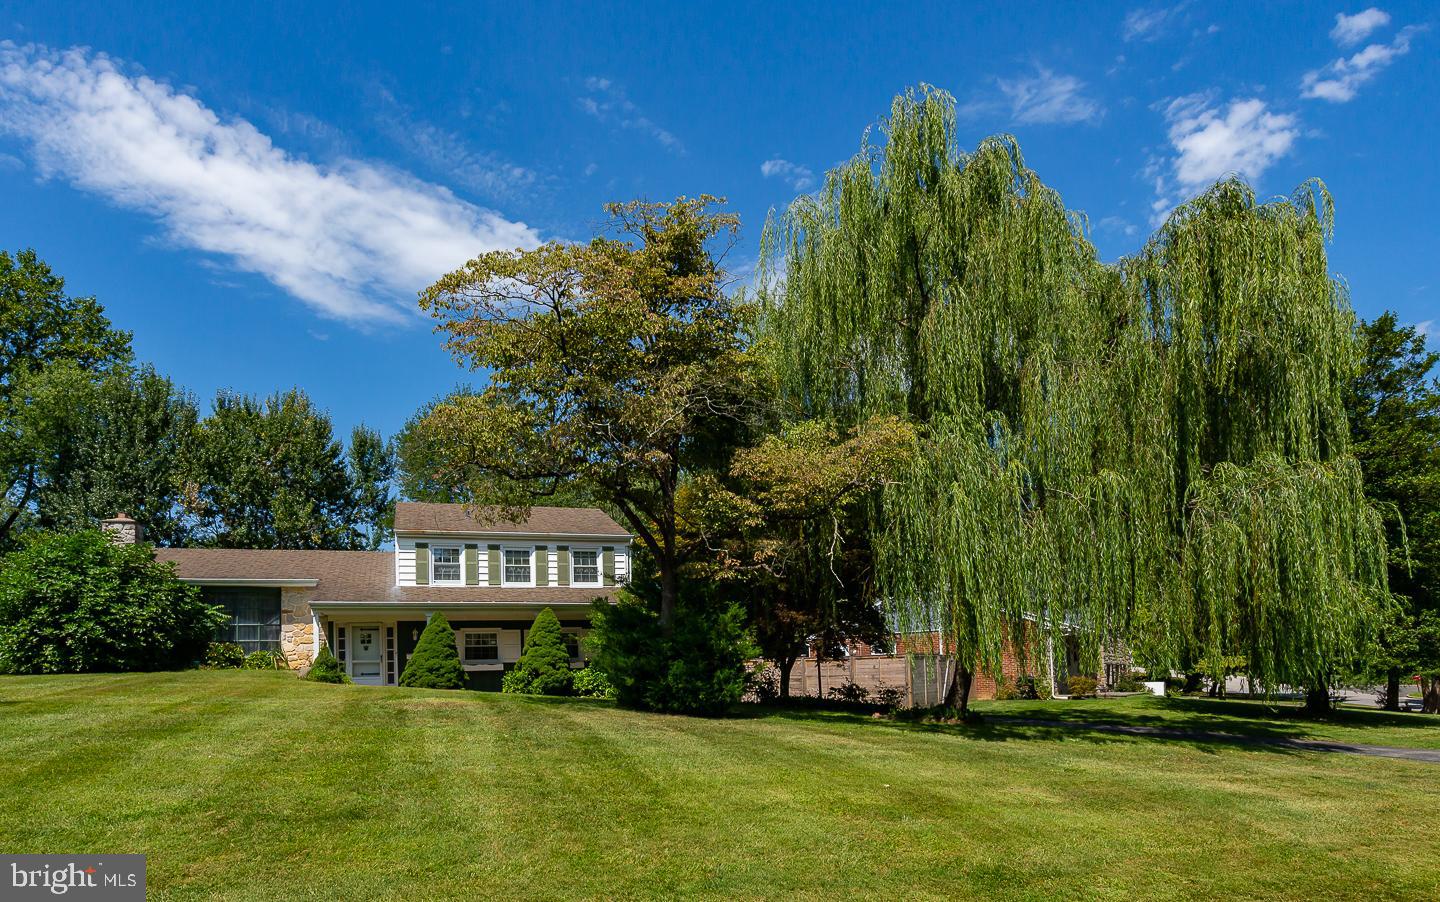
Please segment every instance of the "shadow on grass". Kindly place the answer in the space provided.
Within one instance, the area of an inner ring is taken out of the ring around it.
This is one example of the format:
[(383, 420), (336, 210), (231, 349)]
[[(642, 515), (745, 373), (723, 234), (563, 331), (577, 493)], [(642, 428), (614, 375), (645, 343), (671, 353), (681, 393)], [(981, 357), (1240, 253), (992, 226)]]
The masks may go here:
[[(880, 718), (862, 713), (795, 707), (773, 708), (754, 704), (742, 716), (856, 725), (918, 733), (950, 735), (986, 742), (1031, 741), (1083, 741), (1098, 745), (1151, 742), (1185, 746), (1209, 752), (1242, 747), (1284, 754), (1330, 750), (1339, 751), (1352, 744), (1391, 746), (1393, 742), (1367, 740), (1361, 732), (1366, 729), (1435, 728), (1440, 721), (1412, 715), (1381, 712), (1339, 710), (1322, 720), (1312, 720), (1296, 706), (1201, 699), (1153, 699), (1122, 705), (1102, 704), (1092, 708), (1082, 701), (1007, 704), (1001, 711), (982, 710), (980, 720), (971, 724), (884, 717)], [(1340, 740), (1324, 733), (1323, 727), (1332, 725), (1356, 728), (1357, 734)]]

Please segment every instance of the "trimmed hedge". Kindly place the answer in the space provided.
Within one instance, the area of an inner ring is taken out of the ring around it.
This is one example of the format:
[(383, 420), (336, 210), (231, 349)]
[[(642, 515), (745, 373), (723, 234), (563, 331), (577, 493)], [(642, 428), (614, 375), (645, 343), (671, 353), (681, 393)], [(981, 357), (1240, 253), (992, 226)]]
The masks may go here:
[(415, 688), (459, 689), (464, 687), (464, 673), (455, 641), (455, 635), (446, 618), (441, 612), (432, 615), (399, 679), (399, 686)]

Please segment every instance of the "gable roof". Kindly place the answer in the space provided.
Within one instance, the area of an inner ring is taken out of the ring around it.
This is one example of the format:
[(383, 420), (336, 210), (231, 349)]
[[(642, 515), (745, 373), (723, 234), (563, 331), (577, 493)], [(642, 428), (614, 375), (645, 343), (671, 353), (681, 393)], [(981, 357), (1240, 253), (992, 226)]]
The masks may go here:
[(499, 519), (495, 508), (472, 508), (466, 505), (412, 502), (397, 502), (393, 527), (397, 533), (478, 533), (544, 535), (590, 535), (614, 537), (629, 536), (629, 532), (599, 508), (532, 507), (528, 517), (521, 521)]
[(396, 586), (394, 552), (376, 551), (279, 550), (156, 548), (156, 560), (175, 563), (178, 577), (189, 582), (222, 584), (234, 581), (257, 583), (315, 580), (312, 597), (317, 602), (376, 602), (473, 603), (480, 602), (522, 604), (587, 603), (599, 597), (612, 598), (619, 589), (612, 587), (470, 587)]

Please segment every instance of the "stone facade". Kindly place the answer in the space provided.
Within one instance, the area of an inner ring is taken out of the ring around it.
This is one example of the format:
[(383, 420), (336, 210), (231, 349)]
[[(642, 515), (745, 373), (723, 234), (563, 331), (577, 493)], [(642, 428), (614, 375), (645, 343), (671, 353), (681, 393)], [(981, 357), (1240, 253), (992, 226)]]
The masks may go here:
[(310, 588), (284, 587), (282, 591), (281, 606), (281, 650), (289, 666), (293, 669), (308, 667), (312, 662), (315, 638), (315, 629), (310, 602), (314, 590)]
[(136, 544), (143, 540), (143, 528), (138, 522), (121, 512), (112, 518), (102, 520), (100, 524), (102, 529), (115, 544)]

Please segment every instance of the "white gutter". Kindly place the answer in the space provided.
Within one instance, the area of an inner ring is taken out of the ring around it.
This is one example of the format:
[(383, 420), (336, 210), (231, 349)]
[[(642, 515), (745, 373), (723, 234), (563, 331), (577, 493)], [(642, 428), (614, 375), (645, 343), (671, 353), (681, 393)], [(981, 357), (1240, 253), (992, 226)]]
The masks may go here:
[(181, 577), (180, 581), (189, 584), (211, 586), (291, 587), (296, 588), (312, 588), (318, 586), (319, 580), (315, 578), (221, 578), (199, 577)]

